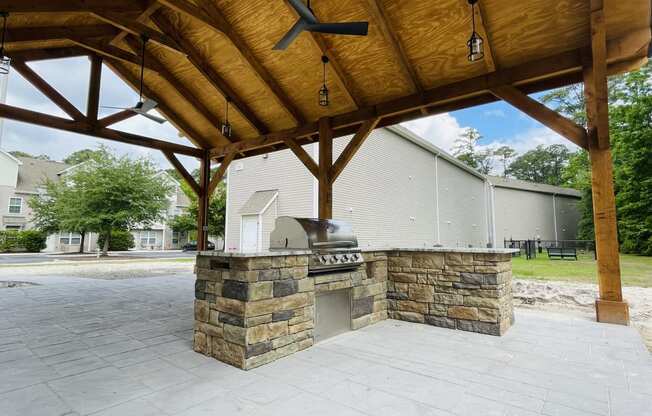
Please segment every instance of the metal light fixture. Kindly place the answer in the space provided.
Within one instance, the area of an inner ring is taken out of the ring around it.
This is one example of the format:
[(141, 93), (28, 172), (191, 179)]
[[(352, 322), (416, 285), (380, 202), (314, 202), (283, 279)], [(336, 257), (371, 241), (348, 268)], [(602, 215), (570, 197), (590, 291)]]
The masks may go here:
[(3, 25), (1, 38), (0, 45), (0, 74), (4, 75), (9, 73), (10, 69), (11, 59), (5, 55), (4, 51), (6, 34), (7, 28), (7, 19), (9, 15), (7, 12), (0, 12), (0, 16), (3, 20)]
[(231, 138), (232, 134), (232, 127), (228, 120), (230, 99), (229, 97), (226, 97), (225, 121), (222, 125), (221, 128), (221, 132), (223, 136), (227, 138)]
[(468, 2), (471, 6), (472, 16), (472, 33), (467, 45), (469, 51), (468, 56), (468, 60), (471, 62), (476, 62), (484, 58), (483, 43), (484, 42), (481, 36), (476, 32), (475, 19), (475, 5), (478, 0), (468, 0)]
[(327, 87), (326, 78), (326, 66), (329, 62), (328, 57), (324, 55), (321, 59), (323, 66), (323, 84), (319, 92), (319, 105), (326, 108), (329, 104), (329, 91)]

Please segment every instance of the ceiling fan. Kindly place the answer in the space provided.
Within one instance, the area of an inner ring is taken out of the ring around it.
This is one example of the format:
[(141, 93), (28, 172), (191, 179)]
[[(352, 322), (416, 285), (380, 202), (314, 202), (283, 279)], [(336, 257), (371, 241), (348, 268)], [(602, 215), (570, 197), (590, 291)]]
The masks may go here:
[(148, 98), (143, 99), (144, 74), (146, 45), (148, 38), (144, 36), (142, 38), (142, 50), (140, 74), (139, 102), (133, 107), (121, 107), (101, 106), (104, 108), (126, 110), (136, 113), (158, 123), (162, 124), (166, 122), (165, 118), (158, 117), (147, 113), (155, 108), (159, 105), (156, 101)]
[(298, 20), (282, 39), (274, 46), (273, 50), (285, 50), (293, 42), (296, 37), (304, 31), (333, 34), (345, 35), (366, 36), (368, 33), (369, 22), (324, 23), (320, 23), (315, 16), (310, 6), (310, 0), (305, 4), (300, 0), (288, 0), (299, 16)]

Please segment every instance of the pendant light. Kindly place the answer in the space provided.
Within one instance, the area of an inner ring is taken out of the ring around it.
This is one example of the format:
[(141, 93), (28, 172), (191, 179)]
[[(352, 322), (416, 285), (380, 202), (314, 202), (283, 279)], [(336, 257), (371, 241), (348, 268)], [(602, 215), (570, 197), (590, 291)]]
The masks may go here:
[(468, 56), (468, 60), (471, 62), (476, 62), (484, 58), (483, 43), (484, 42), (481, 36), (476, 32), (475, 19), (475, 5), (478, 0), (468, 0), (468, 2), (471, 6), (472, 18), (472, 33), (467, 45), (469, 51)]
[(326, 65), (330, 62), (327, 56), (323, 55), (321, 59), (323, 66), (323, 84), (319, 92), (319, 105), (326, 108), (329, 104), (329, 91), (327, 87), (326, 74)]
[(4, 50), (5, 46), (5, 41), (7, 29), (7, 21), (9, 14), (6, 12), (0, 12), (0, 16), (3, 20), (3, 24), (0, 45), (0, 74), (4, 75), (9, 73), (11, 60), (9, 57), (5, 56)]
[(226, 97), (225, 117), (225, 121), (222, 126), (221, 128), (221, 132), (223, 136), (227, 138), (231, 138), (232, 134), (232, 127), (230, 123), (228, 118), (229, 116), (229, 109), (230, 101), (231, 103), (230, 97)]

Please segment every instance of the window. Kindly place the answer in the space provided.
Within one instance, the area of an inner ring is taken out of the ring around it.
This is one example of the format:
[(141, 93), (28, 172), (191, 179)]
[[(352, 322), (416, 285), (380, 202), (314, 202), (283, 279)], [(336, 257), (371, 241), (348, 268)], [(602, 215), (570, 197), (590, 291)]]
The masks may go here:
[(15, 198), (11, 197), (9, 201), (9, 213), (14, 214), (20, 214), (22, 210), (22, 198)]
[(141, 246), (151, 246), (156, 245), (156, 232), (151, 230), (145, 230), (140, 233)]
[(5, 228), (8, 231), (20, 231), (22, 228), (22, 226), (20, 225), (6, 225)]
[(62, 233), (61, 232), (59, 242), (60, 240), (60, 244), (65, 245), (74, 245), (81, 244), (81, 236), (79, 233), (75, 233), (69, 232), (71, 233)]
[(180, 234), (179, 232), (173, 231), (172, 236), (172, 243), (173, 245), (177, 245), (179, 244)]

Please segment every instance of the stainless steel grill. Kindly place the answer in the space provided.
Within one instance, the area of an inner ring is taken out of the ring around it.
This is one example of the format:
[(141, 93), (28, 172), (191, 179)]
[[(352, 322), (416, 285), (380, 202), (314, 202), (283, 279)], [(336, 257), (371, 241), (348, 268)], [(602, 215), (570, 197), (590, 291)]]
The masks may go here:
[(363, 263), (362, 256), (358, 246), (357, 239), (353, 233), (351, 225), (345, 222), (336, 220), (326, 220), (307, 218), (298, 218), (283, 216), (276, 219), (275, 227), (270, 236), (270, 250), (312, 250), (309, 263), (309, 273), (315, 273), (333, 271), (338, 271), (356, 268)]

